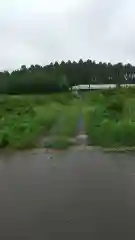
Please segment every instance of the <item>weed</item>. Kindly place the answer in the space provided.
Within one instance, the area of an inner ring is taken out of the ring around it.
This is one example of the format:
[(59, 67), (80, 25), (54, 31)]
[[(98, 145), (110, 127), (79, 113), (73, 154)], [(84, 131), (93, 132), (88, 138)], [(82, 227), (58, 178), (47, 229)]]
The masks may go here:
[[(1, 96), (0, 101), (0, 147), (5, 147), (7, 146), (16, 148), (20, 148), (33, 147), (37, 138), (41, 133), (43, 131), (47, 133), (50, 129), (57, 119), (62, 108), (62, 104), (58, 101), (54, 101), (55, 97), (53, 95), (37, 96)], [(67, 95), (65, 102), (62, 100), (66, 105), (70, 100)], [(63, 100), (63, 95), (58, 94), (57, 98), (60, 100), (61, 97)]]
[(67, 147), (71, 146), (71, 144), (70, 140), (66, 137), (60, 137), (62, 136), (58, 137), (52, 138), (47, 142), (45, 143), (44, 147), (47, 148), (58, 149), (62, 149), (60, 150), (64, 149), (69, 148)]
[[(90, 104), (91, 108), (87, 108), (87, 111), (84, 112), (86, 127), (89, 139), (89, 144), (93, 145), (97, 145), (106, 147), (123, 146), (134, 146), (135, 144), (135, 100), (133, 94), (134, 91), (127, 88), (123, 90), (119, 89), (99, 92), (94, 93), (94, 99), (91, 92), (91, 94), (85, 103), (86, 105)], [(106, 98), (106, 101), (102, 100)], [(97, 99), (95, 98), (97, 94)]]

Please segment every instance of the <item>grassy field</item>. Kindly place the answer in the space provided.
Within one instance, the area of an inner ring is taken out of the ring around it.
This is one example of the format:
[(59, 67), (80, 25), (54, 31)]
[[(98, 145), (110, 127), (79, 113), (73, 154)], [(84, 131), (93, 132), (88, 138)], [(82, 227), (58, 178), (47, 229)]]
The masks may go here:
[(72, 134), (75, 123), (74, 122), (74, 114), (68, 118), (68, 122), (72, 129), (72, 131), (68, 129), (66, 125), (67, 117), (68, 117), (67, 110), (71, 115), (74, 107), (72, 96), (71, 94), (52, 94), (54, 95), (28, 96), (0, 96), (0, 148), (6, 147), (17, 148), (25, 148), (34, 147), (38, 138), (43, 133), (47, 135), (54, 124), (55, 125), (60, 117), (63, 116), (63, 121), (61, 124), (61, 128), (59, 132), (61, 131), (60, 136), (64, 137)]
[(85, 118), (86, 129), (88, 136), (90, 145), (94, 145), (106, 147), (134, 146), (135, 146), (135, 89), (122, 89), (108, 90), (97, 92), (93, 92), (86, 95), (85, 100), (85, 104), (83, 109)]
[(84, 95), (83, 100), (74, 98), (72, 94), (68, 93), (62, 94), (19, 96), (8, 96), (0, 95), (0, 147), (2, 148), (6, 147), (15, 148), (29, 148), (36, 147), (38, 142), (41, 137), (45, 136), (47, 140), (42, 147), (49, 147), (59, 149), (64, 149), (75, 143), (74, 141), (77, 133), (77, 124), (82, 108), (84, 116), (86, 132), (88, 135), (88, 141), (89, 145), (93, 145), (105, 147), (130, 147), (135, 146), (135, 89), (129, 89), (131, 88), (123, 89), (119, 88), (114, 90), (96, 91)]

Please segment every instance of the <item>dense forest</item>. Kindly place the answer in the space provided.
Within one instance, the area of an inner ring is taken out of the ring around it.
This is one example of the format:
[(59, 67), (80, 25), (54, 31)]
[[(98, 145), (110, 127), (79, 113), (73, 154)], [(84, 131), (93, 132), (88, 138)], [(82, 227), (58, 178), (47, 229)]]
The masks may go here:
[(97, 63), (94, 61), (88, 60), (86, 61), (80, 60), (77, 62), (73, 61), (73, 62), (70, 61), (66, 62), (62, 61), (61, 63), (56, 62), (45, 66), (36, 65), (32, 65), (28, 68), (24, 65), (18, 70), (16, 70), (10, 73), (8, 71), (0, 72), (0, 92), (3, 93), (15, 94), (20, 93), (46, 93), (53, 92), (68, 91), (69, 87), (80, 84), (112, 84), (133, 83), (135, 82), (135, 66), (129, 65), (131, 64), (124, 65), (120, 63), (113, 65), (110, 63), (103, 63), (101, 62)]

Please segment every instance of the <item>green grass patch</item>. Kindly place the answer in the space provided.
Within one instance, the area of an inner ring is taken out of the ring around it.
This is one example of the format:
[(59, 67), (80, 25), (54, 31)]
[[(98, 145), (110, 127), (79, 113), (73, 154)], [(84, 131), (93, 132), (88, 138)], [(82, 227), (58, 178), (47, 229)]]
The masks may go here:
[[(135, 146), (135, 98), (132, 93), (129, 89), (117, 89), (112, 91), (98, 92), (90, 93), (87, 97), (85, 103), (84, 109), (85, 123), (90, 145), (94, 145), (106, 147), (134, 146)], [(97, 94), (97, 99), (96, 97)]]
[(68, 137), (64, 137), (60, 136), (58, 137), (50, 138), (50, 140), (46, 142), (44, 146), (45, 148), (58, 149), (63, 150), (61, 149), (66, 149), (72, 145), (72, 144)]
[(70, 94), (65, 94), (65, 99), (63, 94), (56, 94), (54, 95), (40, 95), (42, 96), (37, 95), (33, 96), (34, 95), (28, 96), (0, 96), (0, 146), (1, 148), (5, 147), (20, 148), (34, 147), (37, 139), (42, 132), (47, 133), (56, 122), (64, 105), (71, 104), (71, 98)]
[(60, 120), (57, 126), (55, 127), (57, 128), (56, 131), (56, 135), (58, 136), (62, 136), (71, 137), (75, 136), (77, 128), (77, 122), (79, 117), (80, 111), (80, 106), (79, 102), (76, 101), (72, 104), (74, 105), (69, 106), (69, 105), (63, 108), (63, 110), (61, 114)]
[(63, 149), (68, 147), (74, 144), (74, 141), (70, 139), (72, 139), (76, 136), (77, 126), (77, 122), (79, 118), (79, 115), (81, 110), (81, 106), (80, 101), (78, 101), (74, 100), (72, 104), (73, 105), (68, 105), (63, 107), (61, 113), (59, 117), (59, 120), (55, 126), (48, 141), (45, 145), (46, 147), (58, 149)]

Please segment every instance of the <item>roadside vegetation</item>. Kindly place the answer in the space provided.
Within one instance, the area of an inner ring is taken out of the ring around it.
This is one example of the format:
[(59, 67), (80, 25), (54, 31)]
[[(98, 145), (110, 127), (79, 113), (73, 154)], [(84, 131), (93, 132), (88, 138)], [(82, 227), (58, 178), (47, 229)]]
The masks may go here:
[[(65, 118), (61, 124), (61, 129), (58, 131), (61, 132), (60, 136), (66, 135), (70, 135), (73, 130), (73, 125), (75, 125), (74, 121), (71, 122), (74, 118), (75, 112), (75, 108), (73, 110), (72, 101), (72, 95), (69, 93), (60, 94), (40, 95), (19, 95), (15, 96), (3, 95), (0, 96), (0, 147), (2, 148), (6, 147), (17, 148), (27, 148), (35, 146), (38, 138), (43, 134), (48, 134), (53, 125), (55, 125), (59, 118), (63, 115), (63, 119)], [(66, 109), (70, 114), (70, 118), (73, 111), (73, 119), (72, 117), (71, 121), (68, 117), (68, 126), (72, 126), (71, 127), (70, 131), (67, 126), (63, 126), (67, 124), (67, 119), (68, 114), (66, 114)]]
[(58, 120), (57, 124), (55, 125), (54, 130), (51, 134), (51, 136), (47, 143), (46, 141), (45, 147), (49, 147), (57, 149), (64, 149), (74, 144), (74, 139), (76, 134), (77, 126), (77, 122), (79, 118), (80, 110), (81, 112), (80, 105), (80, 101), (78, 100), (73, 100), (73, 102), (68, 105), (64, 106), (62, 110), (62, 113)]
[(84, 94), (83, 99), (75, 98), (70, 92), (53, 94), (39, 95), (0, 95), (0, 147), (3, 148), (7, 147), (12, 148), (19, 148), (19, 149), (36, 147), (39, 146), (38, 142), (42, 137), (46, 137), (43, 147), (47, 148), (64, 149), (76, 143), (75, 139), (77, 132), (77, 124), (82, 108), (84, 116), (86, 131), (88, 135), (88, 141), (89, 145), (92, 145), (106, 147), (130, 147), (135, 146), (135, 88), (119, 88), (101, 91), (95, 91)]
[(85, 101), (85, 105), (83, 110), (84, 112), (86, 128), (87, 134), (88, 134), (89, 144), (92, 145), (107, 147), (135, 146), (135, 88), (130, 88), (122, 89), (121, 87), (116, 89), (93, 92), (86, 94)]
[[(49, 141), (45, 142), (44, 147), (65, 148), (73, 144), (76, 131), (77, 123), (81, 110), (79, 109), (83, 106), (84, 113), (87, 132), (89, 136), (89, 144), (105, 146), (123, 146), (121, 145), (131, 146), (135, 144), (135, 112), (134, 108), (135, 104), (135, 89), (122, 89), (118, 87), (122, 84), (126, 84), (135, 83), (135, 66), (119, 63), (116, 64), (97, 62), (90, 60), (84, 61), (81, 59), (77, 62), (73, 61), (61, 62), (56, 62), (43, 66), (36, 64), (28, 67), (24, 65), (17, 69), (10, 72), (6, 71), (0, 72), (0, 148), (8, 147), (15, 148), (28, 148), (38, 146), (39, 139), (41, 140), (42, 136), (49, 136)], [(72, 87), (81, 84), (94, 84), (116, 84), (119, 89), (95, 92), (84, 95), (84, 101), (78, 93), (71, 94)]]

